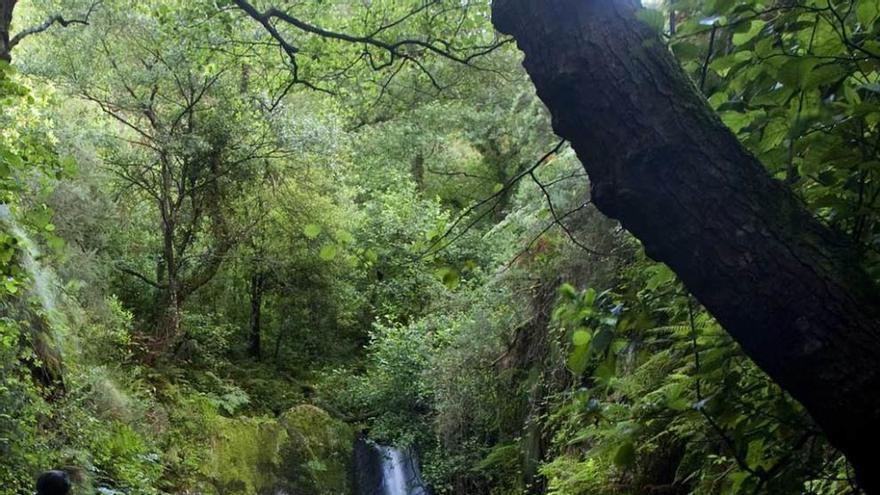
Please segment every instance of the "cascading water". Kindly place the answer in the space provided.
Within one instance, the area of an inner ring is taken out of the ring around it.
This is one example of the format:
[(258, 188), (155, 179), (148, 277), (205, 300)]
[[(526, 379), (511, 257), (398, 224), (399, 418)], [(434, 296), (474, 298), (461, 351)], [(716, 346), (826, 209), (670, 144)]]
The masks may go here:
[(8, 231), (18, 239), (22, 248), (21, 265), (31, 279), (32, 283), (31, 292), (38, 298), (43, 310), (51, 314), (56, 310), (56, 297), (55, 288), (58, 284), (54, 273), (39, 264), (40, 253), (36, 243), (30, 239), (26, 233), (18, 224), (13, 217), (7, 205), (0, 203), (0, 227)]
[(0, 228), (12, 234), (19, 242), (18, 262), (30, 279), (27, 295), (36, 300), (41, 311), (35, 312), (27, 303), (26, 298), (19, 298), (6, 303), (1, 309), (14, 315), (15, 319), (29, 322), (31, 334), (31, 345), (40, 362), (34, 365), (33, 372), (47, 385), (51, 385), (57, 390), (63, 390), (62, 361), (58, 332), (65, 327), (61, 313), (57, 308), (57, 293), (56, 288), (60, 286), (55, 272), (39, 264), (40, 254), (37, 244), (29, 238), (24, 229), (21, 228), (10, 211), (8, 205), (0, 204)]
[(429, 495), (421, 479), (416, 458), (411, 449), (404, 450), (392, 447), (378, 445), (371, 441), (361, 438), (355, 446), (354, 478), (355, 486), (354, 495)]

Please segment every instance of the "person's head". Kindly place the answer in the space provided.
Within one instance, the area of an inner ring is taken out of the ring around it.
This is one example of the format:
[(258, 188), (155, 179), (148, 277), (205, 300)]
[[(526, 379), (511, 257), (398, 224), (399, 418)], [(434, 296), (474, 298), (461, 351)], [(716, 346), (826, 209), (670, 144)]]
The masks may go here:
[(36, 487), (37, 495), (67, 495), (71, 489), (71, 482), (66, 472), (58, 470), (52, 470), (42, 474), (37, 478)]

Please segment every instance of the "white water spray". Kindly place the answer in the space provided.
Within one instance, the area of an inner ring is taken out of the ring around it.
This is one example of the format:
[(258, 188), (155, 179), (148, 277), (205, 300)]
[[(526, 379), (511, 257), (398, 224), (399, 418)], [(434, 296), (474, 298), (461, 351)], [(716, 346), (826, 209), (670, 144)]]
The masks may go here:
[(412, 454), (390, 446), (376, 446), (382, 456), (383, 487), (384, 495), (427, 495), (427, 492), (420, 478), (417, 465)]
[(400, 449), (388, 446), (379, 445), (365, 437), (361, 437), (355, 442), (354, 451), (354, 495), (429, 495), (429, 491), (421, 480), (418, 463), (414, 452), (410, 449)]
[(14, 219), (7, 204), (0, 204), (0, 225), (18, 239), (22, 250), (21, 263), (24, 270), (32, 280), (30, 292), (37, 297), (43, 309), (49, 314), (54, 313), (57, 305), (56, 289), (58, 285), (58, 280), (54, 273), (41, 265), (39, 261), (41, 254), (38, 246), (27, 234)]

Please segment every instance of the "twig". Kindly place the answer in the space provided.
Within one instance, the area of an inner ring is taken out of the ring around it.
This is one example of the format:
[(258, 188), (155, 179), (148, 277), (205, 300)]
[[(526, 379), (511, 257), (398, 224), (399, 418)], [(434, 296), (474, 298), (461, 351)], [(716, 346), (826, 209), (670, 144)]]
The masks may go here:
[[(496, 207), (500, 201), (500, 196), (510, 189), (523, 178), (545, 163), (548, 159), (559, 151), (565, 143), (566, 139), (561, 139), (553, 148), (542, 156), (530, 167), (517, 175), (509, 181), (500, 189), (488, 197), (476, 203), (463, 212), (444, 233), (433, 242), (418, 258), (422, 259), (433, 251), (439, 251), (449, 246), (460, 238), (472, 227)], [(496, 200), (495, 204), (485, 212), (481, 214), (473, 221), (468, 224), (465, 229), (439, 248), (437, 248), (453, 231), (462, 221), (479, 208), (493, 200)]]

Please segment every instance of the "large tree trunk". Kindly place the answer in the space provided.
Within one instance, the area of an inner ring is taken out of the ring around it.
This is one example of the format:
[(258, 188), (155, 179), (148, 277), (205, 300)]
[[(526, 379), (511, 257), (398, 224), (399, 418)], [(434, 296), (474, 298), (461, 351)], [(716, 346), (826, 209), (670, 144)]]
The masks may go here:
[(14, 8), (17, 0), (0, 0), (0, 60), (8, 62), (11, 60), (11, 48), (10, 44), (11, 36), (11, 26)]
[(757, 364), (806, 407), (834, 445), (841, 449), (855, 466), (860, 483), (871, 493), (880, 493), (880, 470), (876, 470), (876, 449), (880, 442), (880, 333), (877, 289), (858, 265), (852, 249), (843, 238), (814, 219), (787, 188), (774, 179), (719, 121), (656, 35), (634, 17), (637, 6), (634, 0), (495, 0), (492, 19), (499, 30), (514, 36), (525, 55), (524, 65), (552, 116), (555, 131), (571, 142), (591, 179), (593, 201), (602, 212), (616, 219), (642, 241), (649, 256), (668, 264)]

